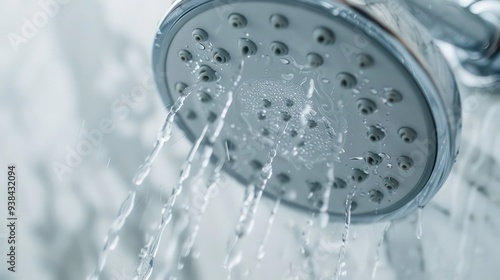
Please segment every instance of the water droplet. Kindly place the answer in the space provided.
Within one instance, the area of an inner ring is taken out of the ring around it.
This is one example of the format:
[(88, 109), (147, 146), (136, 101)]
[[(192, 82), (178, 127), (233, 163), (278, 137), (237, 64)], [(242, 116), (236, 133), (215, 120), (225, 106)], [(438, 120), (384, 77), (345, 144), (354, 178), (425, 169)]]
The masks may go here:
[(371, 87), (370, 92), (371, 94), (376, 95), (378, 92), (376, 89), (372, 88)]
[(393, 165), (389, 163), (388, 165), (387, 163), (387, 167), (391, 169), (392, 169)]
[(205, 46), (203, 44), (199, 43), (196, 44), (196, 45), (199, 50), (205, 50)]
[(282, 58), (280, 60), (283, 64), (287, 65), (291, 63), (290, 62), (288, 59)]
[(323, 78), (322, 81), (323, 83), (328, 84), (330, 83), (330, 80), (325, 78)]
[(307, 197), (307, 199), (311, 199), (314, 195), (314, 193), (310, 192)]
[(282, 78), (288, 81), (292, 80), (294, 78), (294, 74), (290, 73), (291, 74), (282, 74)]

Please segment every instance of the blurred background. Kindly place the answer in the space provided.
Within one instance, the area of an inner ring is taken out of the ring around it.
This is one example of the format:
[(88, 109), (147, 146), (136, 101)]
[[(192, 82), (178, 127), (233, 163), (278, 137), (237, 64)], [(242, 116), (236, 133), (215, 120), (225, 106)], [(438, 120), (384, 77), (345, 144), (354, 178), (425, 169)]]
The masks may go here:
[[(85, 279), (94, 269), (107, 232), (129, 191), (135, 188), (131, 180), (138, 167), (149, 152), (167, 111), (154, 86), (150, 60), (156, 25), (172, 1), (63, 0), (18, 1), (6, 0), (0, 3), (2, 18), (0, 48), (0, 180), (3, 187), (7, 181), (7, 165), (15, 164), (18, 172), (17, 205), (17, 273), (7, 272), (6, 188), (1, 189), (0, 279)], [(480, 88), (462, 88), (464, 126), (461, 152), (449, 180), (437, 196), (422, 212), (392, 223), (353, 226), (349, 235), (344, 279), (497, 279), (500, 274), (500, 132), (500, 94), (487, 84)], [(337, 266), (344, 224), (333, 224), (323, 229), (308, 215), (280, 208), (262, 260), (256, 257), (273, 205), (273, 201), (266, 201), (259, 210), (255, 230), (238, 246), (231, 279), (330, 279)], [(223, 263), (243, 199), (243, 187), (224, 174), (212, 195), (192, 254), (179, 265), (179, 248), (186, 239), (191, 215), (188, 207), (193, 200), (188, 191), (182, 196), (173, 220), (163, 237), (151, 279), (191, 279), (210, 280), (227, 279)], [(191, 146), (182, 132), (176, 128), (172, 139), (161, 154), (144, 184), (138, 189), (136, 206), (120, 232), (121, 237), (115, 250), (110, 253), (100, 279), (132, 279), (141, 249), (158, 226), (161, 208), (176, 181), (182, 164)], [(85, 151), (84, 156), (74, 156), (77, 150)]]

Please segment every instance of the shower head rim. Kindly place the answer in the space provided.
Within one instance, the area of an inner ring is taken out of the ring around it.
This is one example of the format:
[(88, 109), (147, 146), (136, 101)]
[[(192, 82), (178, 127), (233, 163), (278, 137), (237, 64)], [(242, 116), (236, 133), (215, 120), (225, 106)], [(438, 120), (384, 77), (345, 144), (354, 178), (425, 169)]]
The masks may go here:
[[(274, 2), (284, 2), (291, 4), (306, 6), (325, 11), (333, 16), (332, 9), (340, 7), (348, 12), (345, 20), (352, 20), (354, 15), (359, 23), (358, 28), (380, 44), (398, 54), (404, 62), (403, 66), (417, 82), (423, 93), (431, 111), (433, 120), (436, 128), (437, 146), (435, 165), (426, 183), (418, 195), (396, 211), (377, 216), (376, 220), (370, 215), (353, 215), (352, 221), (360, 223), (371, 222), (388, 219), (392, 220), (406, 216), (418, 208), (426, 205), (440, 188), (451, 170), (452, 163), (457, 155), (461, 122), (459, 109), (460, 105), (457, 87), (450, 69), (446, 66), (436, 74), (437, 70), (427, 65), (419, 55), (421, 51), (401, 41), (398, 30), (393, 30), (373, 17), (367, 18), (371, 13), (367, 7), (356, 4), (351, 4), (352, 1), (340, 1), (334, 2), (322, 0), (274, 0)], [(158, 88), (165, 104), (172, 104), (166, 81), (166, 56), (169, 47), (169, 43), (175, 34), (172, 29), (184, 16), (195, 9), (222, 4), (214, 0), (178, 0), (171, 7), (161, 22), (155, 39), (153, 51), (153, 65)], [(180, 128), (185, 131), (189, 140), (194, 142), (195, 136), (186, 126), (181, 118), (177, 118), (176, 121)], [(441, 96), (442, 91), (437, 88), (443, 88), (452, 85), (447, 92), (452, 96), (451, 102)], [(228, 168), (224, 168), (227, 173), (238, 181), (242, 181), (240, 176)], [(307, 209), (287, 201), (282, 202), (296, 208)], [(371, 36), (366, 30), (370, 26)], [(237, 0), (233, 0), (229, 2), (238, 2)], [(266, 0), (253, 0), (262, 2)], [(445, 158), (451, 158), (448, 162)]]

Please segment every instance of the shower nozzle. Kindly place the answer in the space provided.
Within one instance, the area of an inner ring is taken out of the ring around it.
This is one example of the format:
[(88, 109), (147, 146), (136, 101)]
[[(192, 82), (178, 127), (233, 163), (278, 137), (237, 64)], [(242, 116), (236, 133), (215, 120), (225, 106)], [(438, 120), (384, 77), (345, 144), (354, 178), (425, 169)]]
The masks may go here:
[[(346, 199), (355, 190), (352, 200), (352, 222), (368, 222), (400, 218), (427, 204), (444, 182), (458, 153), (458, 141), (461, 124), (459, 95), (453, 75), (429, 33), (405, 9), (394, 9), (389, 0), (368, 4), (364, 1), (344, 0), (267, 0), (243, 1), (183, 0), (175, 3), (162, 21), (156, 38), (153, 59), (158, 86), (165, 104), (171, 104), (184, 92), (193, 90), (176, 120), (193, 143), (211, 119), (215, 124), (222, 111), (226, 108), (225, 123), (214, 146), (213, 161), (226, 160), (223, 170), (246, 186), (261, 179), (271, 147), (277, 147), (276, 157), (272, 163), (272, 174), (263, 193), (271, 197), (287, 193), (281, 200), (286, 204), (297, 209), (309, 211), (327, 211), (332, 220), (343, 219)], [(232, 105), (228, 107), (228, 92), (233, 96)]]

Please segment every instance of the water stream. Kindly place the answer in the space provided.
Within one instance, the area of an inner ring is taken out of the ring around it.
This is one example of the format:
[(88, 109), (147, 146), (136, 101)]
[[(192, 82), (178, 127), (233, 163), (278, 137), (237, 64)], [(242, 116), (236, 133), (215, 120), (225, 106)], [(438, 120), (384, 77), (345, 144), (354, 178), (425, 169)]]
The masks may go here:
[(280, 206), (282, 198), (282, 197), (281, 193), (276, 199), (275, 203), (271, 211), (270, 217), (269, 217), (265, 232), (263, 237), (258, 248), (257, 257), (258, 261), (257, 266), (258, 268), (260, 266), (260, 262), (264, 257), (266, 252), (265, 249), (268, 240), (272, 230), (274, 222)]
[(212, 174), (208, 180), (201, 204), (199, 206), (195, 215), (195, 219), (192, 226), (190, 227), (187, 240), (183, 244), (181, 252), (181, 258), (180, 262), (182, 262), (182, 258), (188, 257), (191, 252), (197, 237), (200, 228), (200, 224), (204, 213), (209, 203), (210, 197), (213, 191), (217, 185), (220, 181), (220, 173), (223, 166), (222, 160), (215, 169)]
[(172, 212), (178, 197), (182, 191), (184, 182), (189, 178), (193, 161), (207, 132), (209, 126), (207, 124), (201, 134), (193, 146), (190, 152), (187, 160), (184, 164), (181, 170), (181, 174), (177, 183), (174, 188), (170, 197), (167, 202), (163, 207), (161, 211), (161, 221), (158, 227), (158, 231), (151, 245), (146, 249), (146, 253), (140, 260), (139, 264), (136, 269), (135, 279), (149, 279), (153, 268), (153, 262), (158, 250), (162, 236), (166, 226), (169, 224), (172, 218)]
[(97, 266), (93, 272), (86, 278), (89, 280), (95, 280), (99, 279), (99, 275), (103, 270), (105, 266), (107, 258), (108, 253), (116, 248), (120, 237), (120, 232), (128, 217), (132, 211), (134, 207), (136, 192), (134, 191), (130, 191), (126, 198), (122, 203), (119, 213), (117, 217), (113, 222), (105, 238), (104, 244), (102, 249), (98, 258), (98, 262)]
[(303, 265), (306, 269), (306, 272), (310, 279), (317, 279), (317, 267), (314, 262), (313, 257), (315, 253), (315, 248), (310, 245), (311, 240), (311, 236), (315, 220), (317, 216), (317, 212), (315, 208), (311, 213), (309, 218), (307, 219), (305, 228), (302, 230), (301, 235), (300, 242), (301, 244), (299, 248), (300, 252), (304, 259)]
[(165, 143), (169, 141), (171, 137), (175, 117), (184, 104), (186, 100), (197, 87), (197, 83), (191, 87), (191, 90), (185, 90), (175, 102), (171, 108), (159, 132), (158, 133), (156, 142), (154, 143), (154, 147), (152, 151), (149, 156), (145, 159), (144, 163), (140, 166), (138, 171), (132, 180), (135, 185), (141, 185), (150, 172), (152, 165), (156, 159), (159, 154)]
[(469, 237), (469, 233), (471, 221), (470, 217), (473, 212), (474, 207), (478, 191), (477, 192), (477, 187), (473, 187), (470, 191), (469, 198), (468, 196), (466, 207), (465, 214), (463, 222), (461, 229), (461, 233), (460, 242), (458, 248), (458, 262), (456, 267), (455, 276), (455, 280), (465, 279), (466, 272), (464, 274), (466, 263), (466, 254), (467, 244)]
[[(171, 108), (158, 134), (153, 150), (149, 156), (145, 159), (145, 163), (139, 167), (139, 169), (133, 179), (133, 183), (138, 186), (142, 184), (144, 180), (148, 175), (152, 165), (165, 143), (170, 140), (174, 121), (176, 115), (183, 105), (188, 96), (193, 92), (197, 85), (194, 85), (191, 89), (187, 91), (179, 97)], [(131, 190), (128, 195), (121, 205), (118, 217), (113, 221), (112, 225), (105, 238), (105, 242), (98, 258), (98, 263), (96, 269), (86, 278), (90, 280), (99, 280), (99, 275), (103, 270), (105, 266), (108, 253), (116, 248), (119, 238), (120, 232), (128, 217), (134, 208), (136, 195), (136, 190)]]
[(328, 179), (322, 199), (323, 202), (319, 210), (319, 213), (320, 225), (322, 228), (326, 228), (328, 224), (329, 220), (328, 208), (329, 206), (330, 198), (335, 178), (334, 164), (335, 163), (332, 162), (328, 163), (327, 178)]
[(347, 276), (347, 271), (343, 269), (345, 269), (346, 265), (346, 260), (345, 260), (348, 241), (349, 239), (349, 235), (351, 220), (351, 211), (353, 199), (355, 195), (358, 187), (354, 185), (348, 195), (345, 202), (345, 215), (344, 232), (342, 236), (342, 245), (341, 249), (339, 253), (339, 257), (338, 266), (335, 272), (335, 280), (338, 280), (342, 276)]
[(253, 195), (247, 196), (243, 205), (241, 212), (235, 231), (232, 243), (228, 250), (224, 263), (225, 268), (228, 270), (228, 279), (230, 279), (231, 269), (229, 265), (232, 258), (234, 258), (232, 253), (239, 240), (246, 235), (253, 229), (256, 213), (266, 186), (273, 173), (272, 166), (273, 162), (277, 155), (278, 148), (282, 137), (288, 127), (288, 123), (286, 123), (283, 129), (279, 132), (269, 153), (267, 160), (262, 169), (260, 174), (259, 181), (257, 184), (249, 186), (248, 188), (254, 188)]
[[(209, 164), (213, 152), (214, 146), (224, 126), (227, 114), (233, 102), (233, 94), (234, 90), (238, 85), (241, 79), (241, 75), (244, 67), (244, 60), (241, 60), (237, 75), (233, 82), (233, 86), (227, 94), (227, 100), (213, 128), (211, 124), (207, 124), (192, 148), (190, 152), (187, 160), (182, 167), (179, 179), (169, 199), (162, 209), (161, 214), (161, 222), (158, 227), (158, 231), (152, 244), (146, 251), (137, 265), (135, 279), (146, 280), (151, 276), (154, 264), (154, 259), (157, 253), (160, 242), (165, 228), (171, 222), (173, 209), (179, 196), (182, 192), (184, 183), (190, 176), (192, 164), (195, 157), (210, 127), (211, 127), (211, 134), (208, 138), (207, 144), (204, 145), (204, 151), (202, 155), (202, 164), (197, 176), (202, 176)], [(163, 139), (170, 139), (172, 123), (163, 127), (156, 142), (155, 149), (152, 153), (146, 160), (145, 164), (141, 168), (139, 174), (134, 181), (142, 183), (141, 179), (143, 174), (148, 174), (151, 164), (159, 153), (155, 151), (159, 145), (163, 145)], [(173, 109), (176, 113), (179, 109), (175, 104)], [(184, 101), (181, 96), (180, 108)], [(170, 121), (172, 119), (166, 118)]]
[(392, 224), (392, 222), (388, 222), (383, 231), (382, 236), (377, 245), (375, 259), (374, 266), (372, 272), (372, 280), (374, 280), (376, 276), (379, 264), (380, 259), (380, 255), (382, 247), (383, 244), (387, 233), (389, 230)]

